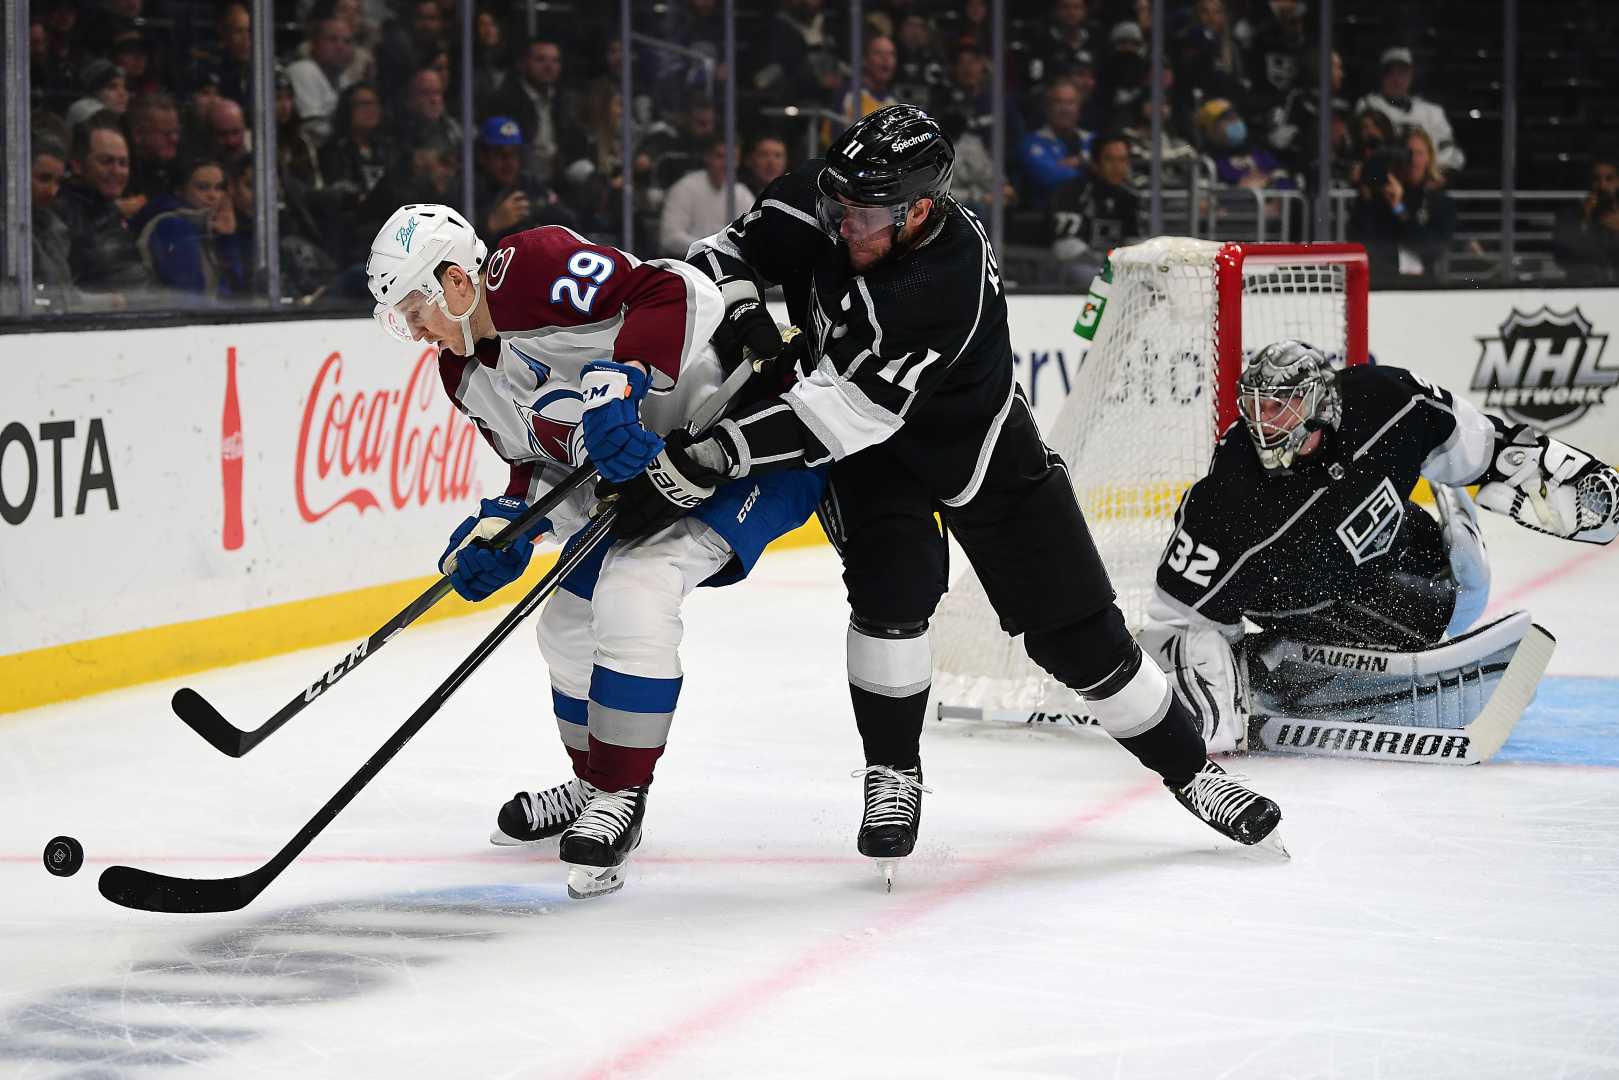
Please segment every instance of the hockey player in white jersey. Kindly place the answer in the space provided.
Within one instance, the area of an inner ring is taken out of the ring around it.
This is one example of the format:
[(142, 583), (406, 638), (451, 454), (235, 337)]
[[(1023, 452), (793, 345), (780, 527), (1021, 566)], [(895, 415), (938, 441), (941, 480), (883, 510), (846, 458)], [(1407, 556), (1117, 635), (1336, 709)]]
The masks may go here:
[(807, 521), (825, 486), (820, 473), (791, 473), (727, 482), (677, 459), (680, 430), (723, 380), (722, 365), (709, 341), (725, 310), (717, 286), (685, 262), (647, 261), (550, 225), (507, 237), (492, 255), (461, 215), (441, 205), (406, 205), (393, 214), (374, 240), (366, 269), (378, 319), (396, 338), (436, 343), (444, 389), (510, 467), (509, 485), (456, 528), (439, 563), (462, 597), (480, 601), (521, 575), (541, 533), (565, 542), (587, 522), (595, 499), (582, 488), (529, 536), (503, 550), (485, 543), (587, 457), (605, 480), (627, 486), (650, 483), (661, 471), (684, 467), (684, 483), (714, 490), (700, 510), (671, 524), (618, 517), (611, 545), (603, 544), (562, 582), (538, 619), (539, 646), (550, 672), (550, 707), (576, 775), (550, 789), (520, 792), (500, 810), (492, 843), (521, 845), (558, 835), (573, 896), (601, 895), (622, 886), (625, 859), (639, 842), (653, 768), (665, 745), (683, 678), (679, 657), (682, 600), (694, 587), (739, 581), (771, 540)]
[[(1582, 542), (1609, 543), (1619, 531), (1619, 474), (1583, 452), (1526, 426), (1484, 414), (1465, 400), (1404, 370), (1380, 364), (1335, 372), (1318, 349), (1288, 339), (1266, 346), (1247, 363), (1238, 383), (1240, 417), (1218, 441), (1208, 473), (1183, 495), (1157, 574), (1157, 585), (1140, 642), (1171, 678), (1176, 693), (1194, 714), (1212, 751), (1244, 748), (1250, 713), (1275, 665), (1258, 643), (1281, 639), (1348, 648), (1351, 652), (1315, 650), (1329, 665), (1334, 654), (1363, 667), (1381, 657), (1422, 651), (1472, 628), (1488, 600), (1489, 568), (1467, 484), (1481, 484), (1477, 502), (1539, 532)], [(1310, 676), (1311, 686), (1278, 687), (1283, 700), (1373, 721), (1380, 693), (1392, 713), (1416, 695), (1390, 693), (1391, 683), (1364, 694), (1324, 670)], [(1461, 645), (1454, 651), (1465, 666), (1484, 664), (1487, 651), (1501, 652), (1500, 634), (1477, 637), (1477, 656)], [(1419, 477), (1430, 481), (1440, 510), (1439, 522), (1409, 499)], [(1246, 641), (1255, 625), (1266, 633)]]

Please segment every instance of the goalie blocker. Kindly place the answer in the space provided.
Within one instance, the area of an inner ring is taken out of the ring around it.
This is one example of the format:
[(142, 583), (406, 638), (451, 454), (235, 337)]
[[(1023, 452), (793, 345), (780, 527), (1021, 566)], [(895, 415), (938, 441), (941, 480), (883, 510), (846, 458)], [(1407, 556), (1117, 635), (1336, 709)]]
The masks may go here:
[[(1450, 765), (1475, 764), (1489, 759), (1502, 747), (1532, 697), (1555, 647), (1555, 639), (1520, 610), (1457, 637), (1416, 651), (1328, 645), (1273, 635), (1255, 636), (1238, 649), (1235, 714), (1246, 718), (1246, 750)], [(1096, 720), (1083, 712), (1036, 712), (940, 706), (939, 719), (984, 720), (1038, 727), (1096, 727)]]

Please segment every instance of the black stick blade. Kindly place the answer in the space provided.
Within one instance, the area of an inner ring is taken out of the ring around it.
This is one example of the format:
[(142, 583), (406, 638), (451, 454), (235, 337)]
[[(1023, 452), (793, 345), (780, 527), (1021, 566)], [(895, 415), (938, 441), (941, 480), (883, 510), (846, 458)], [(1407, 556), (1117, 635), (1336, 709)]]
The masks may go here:
[(131, 909), (167, 913), (213, 913), (239, 910), (252, 901), (262, 889), (264, 882), (256, 880), (262, 871), (225, 879), (192, 879), (172, 877), (122, 865), (113, 865), (104, 870), (98, 879), (98, 890), (108, 901)]
[(182, 687), (173, 694), (171, 708), (181, 720), (218, 750), (226, 755), (239, 758), (250, 748), (247, 737), (250, 733), (241, 731), (228, 722), (208, 701), (190, 687)]

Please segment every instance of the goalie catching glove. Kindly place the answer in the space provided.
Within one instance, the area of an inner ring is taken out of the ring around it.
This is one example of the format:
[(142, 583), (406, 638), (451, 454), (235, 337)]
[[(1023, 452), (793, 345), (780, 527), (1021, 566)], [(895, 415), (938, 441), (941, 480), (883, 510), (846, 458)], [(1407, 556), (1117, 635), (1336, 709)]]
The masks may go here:
[(1527, 528), (1582, 542), (1606, 544), (1619, 534), (1619, 473), (1580, 450), (1543, 434), (1528, 425), (1509, 425), (1491, 416), (1496, 429), (1496, 452), (1481, 481), (1476, 503), (1486, 508), (1508, 516)]
[(551, 530), (550, 520), (542, 519), (525, 535), (519, 535), (505, 548), (494, 548), (490, 542), (501, 530), (528, 510), (526, 501), (512, 497), (481, 500), (479, 514), (467, 517), (453, 532), (439, 563), (440, 571), (448, 576), (456, 592), (464, 599), (474, 602), (481, 601), (522, 575), (532, 555), (534, 539)]

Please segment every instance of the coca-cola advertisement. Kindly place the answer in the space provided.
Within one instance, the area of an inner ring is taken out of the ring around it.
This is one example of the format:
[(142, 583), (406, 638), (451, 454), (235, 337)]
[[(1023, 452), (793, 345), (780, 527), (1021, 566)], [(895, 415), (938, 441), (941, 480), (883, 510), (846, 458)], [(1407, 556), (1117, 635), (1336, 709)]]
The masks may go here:
[(362, 515), (372, 510), (465, 502), (475, 497), (477, 431), (441, 390), (437, 370), (437, 350), (428, 346), (409, 367), (397, 369), (403, 378), (391, 385), (357, 378), (340, 349), (330, 352), (318, 368), (303, 408), (295, 453), (294, 494), (299, 515), (304, 522), (315, 523), (339, 511)]

